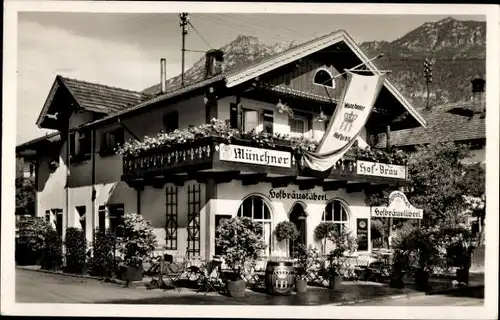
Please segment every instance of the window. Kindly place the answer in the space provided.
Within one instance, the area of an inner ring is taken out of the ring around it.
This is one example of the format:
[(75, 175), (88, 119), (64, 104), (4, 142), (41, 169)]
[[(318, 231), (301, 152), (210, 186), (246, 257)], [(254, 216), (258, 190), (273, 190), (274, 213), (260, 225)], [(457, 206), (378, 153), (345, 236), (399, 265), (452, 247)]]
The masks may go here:
[(273, 111), (269, 110), (264, 110), (263, 117), (263, 131), (267, 133), (271, 134), (275, 133), (273, 131), (274, 116)]
[(195, 257), (199, 256), (201, 252), (200, 225), (201, 196), (201, 188), (199, 184), (197, 184), (188, 186), (188, 210), (187, 214), (188, 218), (187, 235), (187, 251), (188, 257)]
[(230, 127), (233, 129), (238, 129), (239, 125), (238, 123), (239, 113), (239, 109), (238, 104), (234, 103), (230, 103)]
[(177, 187), (166, 187), (166, 224), (165, 228), (166, 232), (166, 250), (177, 250), (177, 239), (178, 217), (178, 208), (177, 204), (178, 196)]
[(120, 234), (120, 228), (117, 227), (121, 225), (122, 225), (123, 221), (124, 209), (124, 205), (122, 204), (108, 204), (107, 206), (109, 214), (109, 229), (114, 233), (119, 236)]
[(82, 230), (85, 235), (86, 233), (86, 206), (75, 206), (77, 213), (78, 211), (80, 225)]
[(99, 231), (104, 232), (105, 232), (106, 228), (106, 206), (99, 206), (98, 211), (98, 225)]
[(290, 131), (290, 136), (297, 137), (302, 137), (308, 130), (307, 125), (307, 121), (305, 118), (294, 115), (294, 117), (289, 119)]
[(179, 115), (178, 111), (173, 111), (164, 115), (163, 120), (163, 129), (165, 133), (171, 132), (179, 128)]
[(63, 228), (63, 218), (62, 209), (50, 209), (51, 213), (55, 215), (55, 225), (57, 234), (62, 238)]
[(341, 201), (337, 200), (333, 200), (327, 204), (324, 212), (322, 217), (322, 221), (327, 221), (332, 222), (340, 228), (340, 230), (345, 231), (348, 226), (348, 212), (345, 206)]
[(327, 70), (323, 68), (317, 70), (314, 76), (313, 83), (319, 85), (321, 85), (327, 87), (335, 88), (335, 82), (333, 81), (333, 77), (331, 73)]
[(76, 162), (90, 159), (91, 153), (91, 140), (90, 131), (81, 131), (75, 132), (70, 134), (70, 154), (72, 161)]
[(249, 132), (253, 130), (257, 131), (257, 128), (260, 122), (259, 115), (259, 111), (255, 110), (247, 110), (249, 109), (241, 111), (243, 112), (243, 131), (245, 132)]
[(241, 205), (238, 211), (238, 217), (246, 217), (250, 218), (254, 221), (260, 223), (262, 227), (263, 236), (265, 241), (268, 245), (266, 254), (271, 254), (272, 234), (272, 223), (271, 214), (270, 210), (268, 206), (262, 198), (258, 196), (252, 196), (245, 199)]
[(123, 128), (118, 128), (111, 131), (103, 132), (101, 137), (100, 156), (107, 156), (111, 155), (115, 153), (115, 149), (124, 142), (124, 132)]

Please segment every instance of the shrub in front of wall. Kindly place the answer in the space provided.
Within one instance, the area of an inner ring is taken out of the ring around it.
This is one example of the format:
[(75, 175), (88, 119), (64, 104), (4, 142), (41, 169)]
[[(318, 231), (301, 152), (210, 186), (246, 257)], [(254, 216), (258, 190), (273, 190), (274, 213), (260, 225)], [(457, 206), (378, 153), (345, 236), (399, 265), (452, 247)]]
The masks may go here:
[(63, 259), (62, 248), (62, 240), (57, 231), (50, 227), (45, 233), (45, 239), (44, 246), (42, 250), (41, 267), (46, 270), (58, 270), (61, 268)]
[(20, 265), (34, 265), (40, 262), (39, 261), (44, 247), (46, 231), (51, 228), (50, 224), (41, 218), (29, 218), (31, 219), (21, 220), (17, 222), (17, 228), (18, 232), (16, 242), (16, 262)]
[(65, 258), (66, 262), (65, 271), (71, 273), (75, 273), (80, 274), (84, 272), (86, 263), (87, 246), (87, 242), (83, 231), (76, 228), (71, 228), (66, 229), (65, 243), (66, 249)]
[(115, 256), (114, 254), (116, 238), (113, 232), (108, 231), (96, 230), (96, 235), (91, 259), (90, 260), (90, 273), (96, 276), (111, 277), (113, 273), (115, 266), (114, 260)]

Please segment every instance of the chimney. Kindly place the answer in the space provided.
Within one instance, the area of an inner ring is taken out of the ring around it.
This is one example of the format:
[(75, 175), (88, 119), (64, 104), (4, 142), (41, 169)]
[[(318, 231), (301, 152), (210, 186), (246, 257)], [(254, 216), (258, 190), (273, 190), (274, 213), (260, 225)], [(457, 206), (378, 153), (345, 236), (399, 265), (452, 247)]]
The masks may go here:
[(472, 80), (471, 81), (472, 86), (473, 104), (473, 108), (475, 112), (478, 112), (484, 115), (485, 113), (484, 101), (485, 81), (480, 75), (478, 75)]
[(166, 92), (166, 60), (165, 58), (161, 58), (160, 62), (161, 66), (161, 94), (167, 93)]
[(213, 49), (206, 52), (205, 56), (206, 60), (205, 67), (205, 74), (204, 78), (207, 79), (212, 77), (222, 72), (222, 63), (224, 58), (224, 54), (221, 50), (217, 50)]

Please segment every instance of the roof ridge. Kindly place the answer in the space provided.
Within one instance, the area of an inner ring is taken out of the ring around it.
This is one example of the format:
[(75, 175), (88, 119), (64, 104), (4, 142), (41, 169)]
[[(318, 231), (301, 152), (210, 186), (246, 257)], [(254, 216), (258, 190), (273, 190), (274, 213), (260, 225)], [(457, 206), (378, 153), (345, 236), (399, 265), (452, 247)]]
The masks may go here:
[(58, 75), (61, 79), (73, 81), (86, 84), (101, 86), (102, 87), (111, 89), (124, 91), (141, 95), (151, 96), (150, 95), (146, 93), (142, 93), (141, 91), (136, 91), (134, 90), (117, 87), (103, 84), (102, 83), (94, 82), (87, 81), (73, 78), (66, 77), (61, 75)]

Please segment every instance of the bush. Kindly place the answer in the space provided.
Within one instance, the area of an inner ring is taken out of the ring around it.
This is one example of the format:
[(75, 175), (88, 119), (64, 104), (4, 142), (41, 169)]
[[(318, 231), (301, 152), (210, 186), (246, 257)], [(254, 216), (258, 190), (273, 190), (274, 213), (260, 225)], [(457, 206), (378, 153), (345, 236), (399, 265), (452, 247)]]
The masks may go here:
[(156, 238), (153, 232), (153, 229), (150, 222), (145, 220), (141, 215), (134, 213), (129, 213), (124, 215), (123, 220), (123, 224), (118, 227), (120, 236), (117, 239), (117, 248), (123, 258), (123, 263), (128, 267), (141, 267), (146, 258), (148, 258), (154, 250), (156, 246)]
[(262, 252), (267, 246), (265, 242), (262, 238), (262, 226), (250, 219), (245, 217), (234, 217), (236, 218), (222, 220), (217, 230), (216, 245), (221, 248), (221, 252), (226, 264), (234, 273), (236, 281), (242, 279), (242, 275), (246, 264), (256, 260)]
[(356, 238), (352, 236), (350, 232), (338, 230), (338, 227), (329, 233), (328, 239), (333, 243), (334, 247), (328, 254), (328, 258), (330, 267), (330, 271), (338, 275), (343, 265), (343, 259), (346, 254), (348, 255), (352, 254), (356, 251), (357, 247), (357, 243)]
[(332, 222), (322, 222), (318, 225), (317, 225), (314, 231), (314, 239), (319, 242), (322, 242), (322, 248), (323, 254), (325, 254), (326, 246), (326, 242), (331, 233), (336, 229), (336, 225)]
[(115, 268), (114, 259), (114, 252), (116, 239), (114, 233), (107, 231), (96, 230), (96, 235), (95, 242), (93, 246), (93, 252), (92, 256), (90, 260), (90, 271), (92, 275), (110, 277)]
[(16, 261), (21, 265), (35, 265), (41, 256), (45, 241), (45, 235), (47, 230), (51, 228), (50, 224), (41, 218), (31, 218), (33, 219), (22, 220), (17, 222), (18, 238), (16, 242)]
[(72, 273), (77, 273), (79, 274), (84, 272), (86, 264), (87, 247), (87, 243), (85, 235), (83, 231), (76, 228), (71, 227), (66, 229), (65, 243), (66, 249), (65, 258), (66, 262), (65, 271)]
[(62, 264), (63, 257), (62, 250), (62, 240), (58, 233), (52, 228), (48, 228), (45, 234), (45, 239), (44, 246), (42, 250), (42, 258), (41, 265), (42, 269), (51, 270), (57, 270), (61, 268)]

